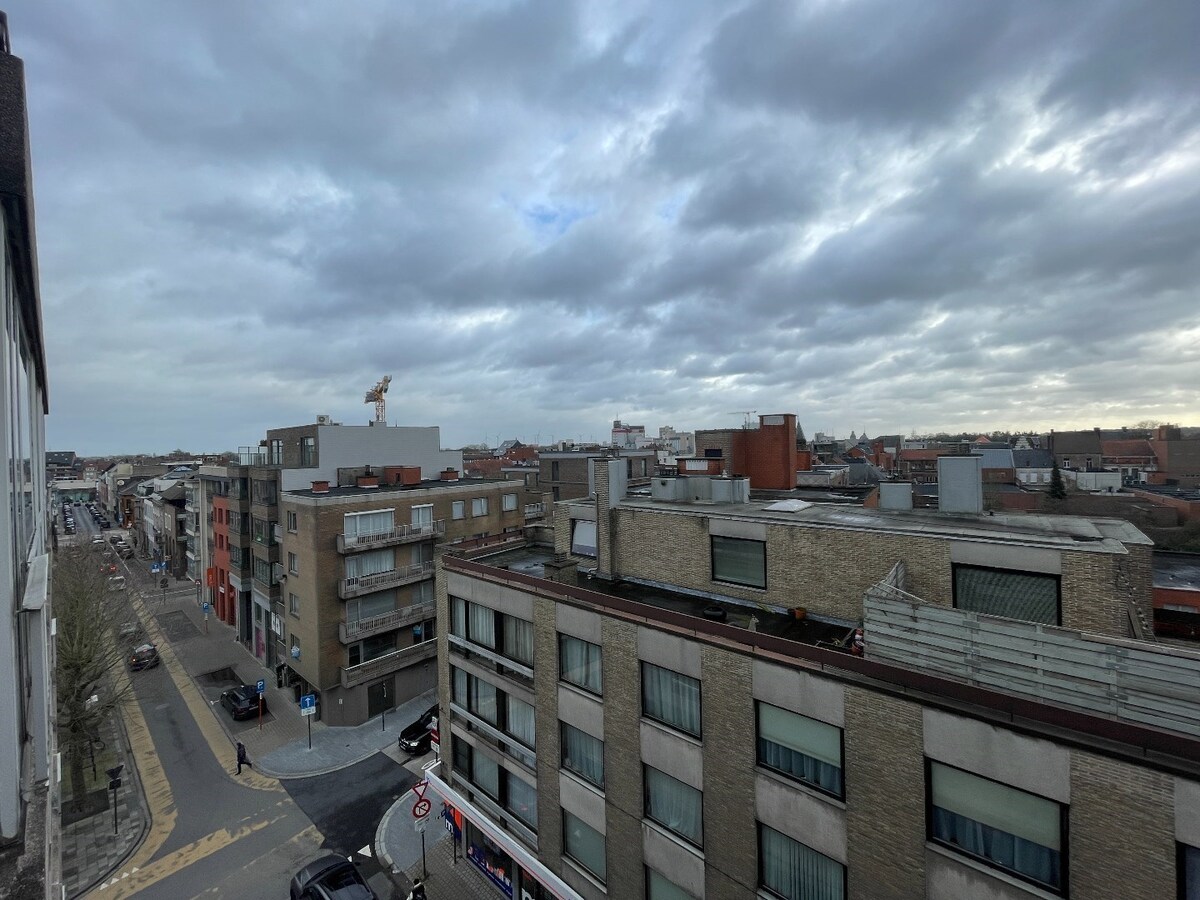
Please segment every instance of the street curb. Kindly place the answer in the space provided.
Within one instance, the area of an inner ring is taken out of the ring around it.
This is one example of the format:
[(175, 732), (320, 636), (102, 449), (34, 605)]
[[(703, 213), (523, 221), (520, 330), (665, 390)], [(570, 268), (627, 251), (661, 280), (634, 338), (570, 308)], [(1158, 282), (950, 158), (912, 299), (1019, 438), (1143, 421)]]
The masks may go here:
[(277, 771), (269, 769), (255, 762), (254, 767), (262, 774), (281, 780), (295, 780), (325, 775), (359, 764), (377, 754), (384, 752), (385, 747), (380, 747), (350, 761), (326, 768), (315, 770), (307, 770), (301, 773), (289, 774), (282, 774)]
[(405, 873), (397, 867), (383, 840), (392, 816), (402, 807), (413, 790), (411, 789), (395, 801), (381, 819), (375, 834), (374, 847), (377, 858), (385, 865), (385, 871), (394, 885), (403, 895), (405, 891), (411, 890), (411, 883)]

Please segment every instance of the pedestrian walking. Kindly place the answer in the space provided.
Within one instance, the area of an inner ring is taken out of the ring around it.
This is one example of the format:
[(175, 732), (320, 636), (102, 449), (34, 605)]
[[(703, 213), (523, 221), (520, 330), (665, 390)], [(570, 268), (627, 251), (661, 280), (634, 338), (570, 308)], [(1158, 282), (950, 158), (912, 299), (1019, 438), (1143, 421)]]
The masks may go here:
[(237, 770), (236, 774), (240, 775), (243, 766), (252, 767), (252, 764), (248, 758), (246, 748), (241, 742), (237, 742), (236, 746), (237, 760)]
[(421, 879), (418, 878), (414, 881), (412, 889), (408, 897), (408, 900), (427, 900), (425, 888)]

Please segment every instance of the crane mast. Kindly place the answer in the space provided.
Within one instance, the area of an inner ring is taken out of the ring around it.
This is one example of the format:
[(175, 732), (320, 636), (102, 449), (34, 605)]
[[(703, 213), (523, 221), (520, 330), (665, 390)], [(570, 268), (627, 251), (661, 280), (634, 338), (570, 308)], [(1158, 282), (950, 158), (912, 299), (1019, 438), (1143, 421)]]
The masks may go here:
[(386, 424), (386, 403), (385, 398), (391, 379), (391, 375), (385, 375), (375, 386), (367, 391), (363, 403), (375, 403), (375, 423)]

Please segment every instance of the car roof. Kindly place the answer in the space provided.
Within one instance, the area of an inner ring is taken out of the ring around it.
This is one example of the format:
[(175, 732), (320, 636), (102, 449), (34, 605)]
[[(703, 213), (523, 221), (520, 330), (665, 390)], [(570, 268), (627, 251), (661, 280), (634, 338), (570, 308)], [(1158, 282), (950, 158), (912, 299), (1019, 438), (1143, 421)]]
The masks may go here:
[(334, 871), (337, 867), (353, 865), (344, 856), (333, 854), (327, 854), (307, 864), (296, 873), (295, 878), (303, 887), (325, 874)]
[(145, 643), (135, 648), (135, 653), (152, 652), (157, 651), (154, 645), (149, 643)]

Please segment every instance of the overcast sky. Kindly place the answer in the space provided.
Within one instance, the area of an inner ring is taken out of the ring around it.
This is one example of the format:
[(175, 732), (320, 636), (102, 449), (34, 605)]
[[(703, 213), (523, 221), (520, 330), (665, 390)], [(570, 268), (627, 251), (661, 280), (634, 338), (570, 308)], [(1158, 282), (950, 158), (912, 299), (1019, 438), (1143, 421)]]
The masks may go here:
[(1200, 2), (1122, 2), (626, 2), (123, 2), (7, 0), (12, 48), (27, 64), (43, 309), (52, 391), (48, 447), (88, 453), (231, 449), (324, 412), (349, 425), (371, 418), (364, 391), (390, 373), (389, 422), (441, 426), (444, 446), (499, 439), (606, 438), (613, 418), (680, 429), (740, 425), (742, 410), (797, 413), (805, 433), (1109, 426), (1154, 419), (1200, 425)]

